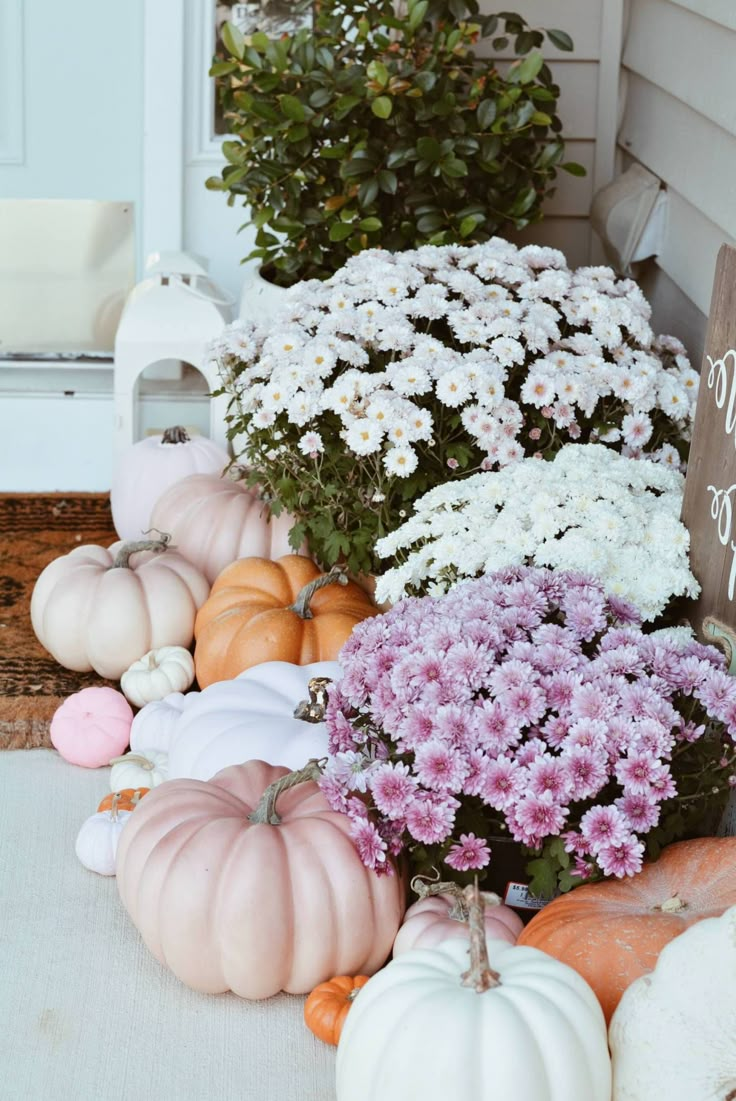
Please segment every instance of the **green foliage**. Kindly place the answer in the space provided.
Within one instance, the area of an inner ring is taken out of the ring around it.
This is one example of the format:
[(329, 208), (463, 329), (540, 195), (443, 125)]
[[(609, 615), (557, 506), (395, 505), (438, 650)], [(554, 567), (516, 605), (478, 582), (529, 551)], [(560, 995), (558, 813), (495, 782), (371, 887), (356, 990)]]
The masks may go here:
[[(532, 29), (515, 13), (479, 16), (476, 0), (409, 0), (398, 15), (391, 0), (320, 0), (312, 27), (274, 41), (259, 33), (246, 37), (227, 23), (222, 38), (230, 57), (214, 61), (211, 72), (233, 140), (224, 143), (226, 163), (221, 176), (208, 179), (207, 188), (226, 192), (230, 205), (240, 199), (250, 209), (256, 248), (247, 256), (275, 269), (275, 280), (284, 286), (304, 278), (326, 278), (362, 249), (377, 246), (398, 250), (426, 244), (478, 243), (501, 231), (522, 228), (540, 219), (543, 200), (552, 193), (558, 169), (581, 173), (580, 165), (565, 163), (560, 121), (555, 112), (559, 91), (539, 51), (546, 35), (560, 50), (573, 48), (565, 32)], [(495, 52), (511, 47), (518, 56), (501, 70), (473, 50), (488, 38)]]

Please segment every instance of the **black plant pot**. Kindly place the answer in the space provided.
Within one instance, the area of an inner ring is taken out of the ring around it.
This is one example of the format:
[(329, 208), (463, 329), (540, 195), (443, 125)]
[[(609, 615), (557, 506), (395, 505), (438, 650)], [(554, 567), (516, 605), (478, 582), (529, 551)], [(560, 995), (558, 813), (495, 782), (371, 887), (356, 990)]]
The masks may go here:
[(525, 854), (520, 843), (506, 837), (489, 837), (489, 844), (492, 853), (487, 875), (483, 883), (483, 888), (494, 892), (527, 923), (550, 899), (532, 898), (528, 892), (528, 885), (531, 878), (525, 868), (531, 858)]

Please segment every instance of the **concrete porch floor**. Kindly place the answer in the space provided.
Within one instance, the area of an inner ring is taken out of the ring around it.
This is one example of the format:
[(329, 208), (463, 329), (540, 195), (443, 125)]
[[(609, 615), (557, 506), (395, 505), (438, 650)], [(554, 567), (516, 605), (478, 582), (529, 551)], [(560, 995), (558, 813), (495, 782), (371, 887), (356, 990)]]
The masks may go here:
[(100, 877), (82, 867), (73, 850), (78, 829), (109, 789), (107, 769), (89, 770), (70, 765), (51, 750), (0, 752), (0, 1100), (5, 1101), (190, 1101), (334, 1101), (334, 1050), (315, 1039), (302, 1022), (304, 998), (285, 995), (254, 1004), (230, 995), (200, 995), (186, 988), (151, 956), (121, 905), (114, 878)]

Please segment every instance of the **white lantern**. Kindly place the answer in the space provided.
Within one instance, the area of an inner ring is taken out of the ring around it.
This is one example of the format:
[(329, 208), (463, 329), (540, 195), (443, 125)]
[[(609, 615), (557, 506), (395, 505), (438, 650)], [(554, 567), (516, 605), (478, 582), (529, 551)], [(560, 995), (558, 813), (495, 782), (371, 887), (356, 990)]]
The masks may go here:
[[(195, 367), (206, 379), (210, 392), (218, 389), (220, 384), (215, 367), (208, 354), (209, 345), (232, 319), (231, 302), (208, 278), (206, 268), (189, 254), (169, 252), (151, 255), (146, 266), (146, 277), (133, 288), (126, 301), (115, 338), (114, 365), (114, 410), (115, 416), (114, 449), (116, 457), (136, 440), (136, 384), (143, 369), (163, 360), (178, 360)], [(210, 439), (227, 449), (225, 414), (228, 400), (227, 395), (210, 398)]]

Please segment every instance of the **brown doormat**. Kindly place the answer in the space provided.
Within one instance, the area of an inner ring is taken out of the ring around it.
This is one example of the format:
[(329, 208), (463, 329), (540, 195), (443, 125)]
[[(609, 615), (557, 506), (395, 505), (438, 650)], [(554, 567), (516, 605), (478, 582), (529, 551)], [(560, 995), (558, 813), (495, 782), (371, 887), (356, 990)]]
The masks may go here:
[(50, 746), (49, 723), (56, 709), (67, 696), (89, 685), (112, 684), (93, 673), (77, 673), (64, 669), (44, 649), (34, 636), (30, 620), (30, 599), (36, 580), (47, 564), (81, 544), (109, 545), (117, 539), (112, 520), (108, 494), (0, 494), (0, 750)]

